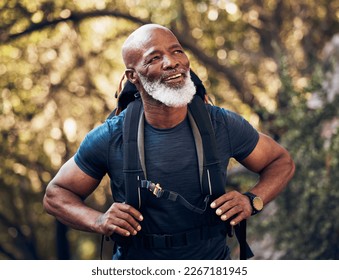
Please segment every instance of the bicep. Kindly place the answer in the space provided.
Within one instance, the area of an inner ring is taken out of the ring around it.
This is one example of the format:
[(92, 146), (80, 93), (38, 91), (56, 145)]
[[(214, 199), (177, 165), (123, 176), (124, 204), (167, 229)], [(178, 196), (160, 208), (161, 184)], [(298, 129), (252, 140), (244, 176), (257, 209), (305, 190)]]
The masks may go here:
[(245, 167), (254, 172), (260, 173), (262, 170), (276, 160), (283, 156), (287, 152), (284, 148), (267, 135), (260, 133), (258, 142), (256, 146), (252, 152), (243, 160), (241, 162)]
[(84, 199), (93, 192), (100, 182), (100, 180), (94, 178), (88, 175), (79, 168), (75, 162), (73, 157), (67, 161), (60, 169), (56, 175), (50, 183), (48, 187), (56, 186), (62, 188), (71, 192)]

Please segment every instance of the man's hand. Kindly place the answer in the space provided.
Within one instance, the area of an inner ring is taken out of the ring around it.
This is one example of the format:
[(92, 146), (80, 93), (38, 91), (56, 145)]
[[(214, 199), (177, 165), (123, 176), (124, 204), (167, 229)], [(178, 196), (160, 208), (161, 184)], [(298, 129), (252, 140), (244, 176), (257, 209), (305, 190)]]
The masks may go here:
[(136, 235), (138, 231), (142, 230), (141, 229), (141, 225), (138, 223), (144, 219), (140, 212), (131, 206), (127, 204), (121, 203), (113, 203), (111, 207), (105, 213), (101, 215), (97, 221), (100, 232), (108, 237), (114, 233), (124, 236)]
[(216, 215), (220, 216), (221, 220), (225, 221), (233, 217), (231, 221), (231, 225), (235, 225), (251, 216), (252, 210), (248, 197), (236, 191), (228, 192), (212, 202), (210, 206), (216, 210)]
[(93, 178), (85, 173), (78, 167), (73, 158), (71, 159), (65, 163), (47, 187), (44, 199), (44, 207), (49, 214), (53, 215), (60, 221), (66, 225), (79, 230), (98, 233), (109, 236), (115, 233), (124, 236), (134, 235), (141, 230), (140, 222), (143, 218), (140, 212), (131, 206), (123, 203), (113, 203), (107, 211), (103, 213), (86, 205), (84, 201), (96, 188), (101, 181)]
[[(295, 168), (293, 161), (286, 149), (281, 146), (272, 139), (266, 135), (260, 133), (258, 143), (250, 155), (241, 162), (246, 168), (258, 174), (259, 175), (259, 179), (254, 187), (250, 191), (260, 197), (265, 205), (277, 196), (285, 187), (294, 174)], [(252, 212), (252, 207), (248, 197), (236, 191), (231, 191), (221, 196), (211, 203), (211, 208), (216, 208), (216, 213), (224, 222), (232, 217), (231, 225), (236, 225), (241, 221), (251, 216)]]

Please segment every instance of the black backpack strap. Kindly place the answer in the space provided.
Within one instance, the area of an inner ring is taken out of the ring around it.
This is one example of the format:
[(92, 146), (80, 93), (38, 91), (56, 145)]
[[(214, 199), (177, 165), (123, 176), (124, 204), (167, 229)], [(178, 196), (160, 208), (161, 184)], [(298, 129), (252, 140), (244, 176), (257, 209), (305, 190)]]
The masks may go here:
[(254, 255), (251, 249), (246, 240), (246, 220), (242, 220), (239, 224), (234, 227), (235, 232), (240, 248), (240, 260), (245, 260), (253, 257)]
[(131, 244), (136, 248), (159, 249), (169, 249), (174, 247), (185, 246), (196, 244), (202, 241), (206, 241), (212, 238), (222, 235), (226, 235), (225, 228), (220, 226), (220, 224), (215, 225), (205, 225), (199, 228), (197, 228), (183, 232), (172, 234), (144, 234), (133, 236), (131, 236)]
[(140, 181), (144, 176), (139, 159), (137, 141), (138, 143), (138, 128), (140, 116), (142, 113), (142, 103), (140, 98), (136, 98), (136, 100), (130, 103), (127, 108), (124, 122), (123, 131), (123, 149), (124, 153), (123, 160), (123, 168), (125, 189), (126, 203), (136, 208), (140, 208), (141, 204), (140, 191), (139, 187)]
[[(211, 122), (209, 114), (203, 101), (199, 96), (195, 96), (192, 101), (189, 105), (189, 111), (192, 116), (197, 127), (201, 138), (204, 153), (203, 166), (202, 185), (203, 193), (212, 195), (216, 197), (221, 195), (225, 193), (225, 188), (222, 177), (221, 172), (220, 162), (217, 153), (217, 148), (216, 144), (215, 135)], [(198, 135), (194, 135), (196, 140), (196, 146), (198, 141), (200, 141)], [(193, 133), (196, 134), (194, 131), (194, 126), (192, 126)]]
[[(194, 119), (194, 123), (197, 125), (203, 146), (204, 165), (203, 170), (202, 183), (203, 193), (208, 193), (214, 197), (218, 197), (225, 193), (223, 181), (221, 173), (220, 161), (217, 155), (217, 147), (215, 137), (215, 135), (208, 112), (204, 103), (201, 98), (195, 96), (189, 106), (189, 111)], [(234, 227), (235, 232), (240, 248), (240, 259), (242, 260), (250, 258), (254, 256), (246, 240), (246, 220), (243, 220), (240, 224)], [(195, 135), (196, 146), (200, 136)], [(192, 129), (194, 134), (196, 133), (193, 124)], [(229, 222), (225, 225), (230, 228)]]

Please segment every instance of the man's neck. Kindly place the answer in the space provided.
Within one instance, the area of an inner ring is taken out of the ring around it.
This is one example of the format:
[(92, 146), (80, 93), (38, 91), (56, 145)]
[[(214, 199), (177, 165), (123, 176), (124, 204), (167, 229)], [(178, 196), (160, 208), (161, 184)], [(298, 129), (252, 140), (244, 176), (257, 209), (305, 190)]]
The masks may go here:
[(144, 100), (143, 104), (144, 108), (145, 116), (146, 121), (152, 126), (156, 128), (165, 129), (172, 128), (180, 123), (186, 118), (187, 112), (187, 106), (181, 107), (168, 107), (162, 104), (152, 103), (154, 102), (148, 102)]

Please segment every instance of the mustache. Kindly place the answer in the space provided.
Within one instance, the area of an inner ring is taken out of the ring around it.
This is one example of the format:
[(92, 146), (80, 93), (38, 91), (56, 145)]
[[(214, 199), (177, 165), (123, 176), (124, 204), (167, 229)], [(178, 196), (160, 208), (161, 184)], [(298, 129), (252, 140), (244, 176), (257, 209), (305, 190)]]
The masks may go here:
[(183, 69), (174, 69), (172, 70), (168, 70), (164, 73), (160, 75), (157, 79), (152, 80), (148, 77), (140, 73), (138, 73), (142, 78), (148, 82), (153, 83), (160, 83), (164, 80), (174, 75), (176, 75), (180, 74), (185, 78), (189, 77), (190, 75), (190, 74), (189, 70)]
[(168, 78), (174, 75), (176, 75), (180, 74), (184, 77), (186, 78), (188, 76), (189, 72), (189, 70), (183, 69), (174, 69), (172, 70), (167, 70), (165, 74), (164, 72), (160, 77), (160, 80), (163, 80)]

